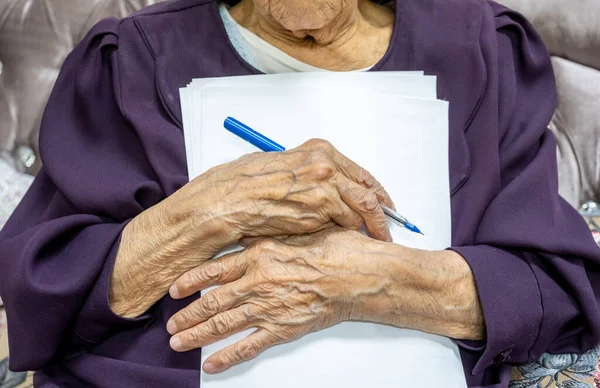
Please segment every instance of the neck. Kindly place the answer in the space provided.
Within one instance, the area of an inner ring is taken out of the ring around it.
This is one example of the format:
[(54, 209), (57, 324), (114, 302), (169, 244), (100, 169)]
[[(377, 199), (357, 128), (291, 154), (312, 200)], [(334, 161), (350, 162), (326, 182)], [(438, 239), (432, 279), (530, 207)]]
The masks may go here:
[(261, 7), (256, 4), (259, 0), (243, 0), (230, 10), (232, 17), (241, 25), (271, 44), (297, 59), (314, 66), (330, 70), (341, 71), (355, 70), (371, 66), (381, 59), (387, 50), (392, 34), (394, 19), (394, 13), (390, 8), (376, 4), (368, 0), (352, 0), (343, 2), (343, 6), (334, 13), (321, 18), (316, 18), (297, 16), (293, 18), (286, 15), (286, 12), (277, 13), (276, 6), (272, 9)]

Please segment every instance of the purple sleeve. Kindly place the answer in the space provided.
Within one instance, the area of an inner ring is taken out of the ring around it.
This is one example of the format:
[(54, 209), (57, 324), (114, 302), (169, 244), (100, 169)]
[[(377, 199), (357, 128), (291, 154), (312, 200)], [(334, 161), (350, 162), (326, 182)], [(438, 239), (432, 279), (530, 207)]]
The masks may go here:
[(35, 370), (47, 363), (65, 341), (85, 345), (100, 342), (112, 333), (143, 322), (147, 316), (131, 320), (115, 316), (108, 304), (108, 286), (121, 232), (130, 219), (162, 199), (165, 195), (147, 158), (139, 137), (121, 111), (117, 59), (119, 22), (115, 19), (107, 19), (95, 26), (66, 60), (50, 98), (41, 124), (40, 145), (44, 166), (26, 196), (0, 234), (0, 291), (6, 306), (9, 326), (10, 366), (12, 370)]
[(466, 259), (474, 274), (486, 324), (487, 340), (483, 342), (459, 342), (463, 348), (475, 353), (475, 368), (466, 372), (475, 375), (494, 365), (534, 362), (544, 353), (583, 352), (600, 342), (600, 252), (583, 220), (576, 211), (559, 196), (558, 190), (555, 140), (546, 127), (554, 109), (555, 99), (554, 77), (549, 56), (542, 42), (528, 22), (516, 13), (501, 7), (495, 7), (498, 45), (501, 137), (499, 146), (501, 189), (489, 205), (478, 227), (474, 246), (458, 246), (451, 248)]

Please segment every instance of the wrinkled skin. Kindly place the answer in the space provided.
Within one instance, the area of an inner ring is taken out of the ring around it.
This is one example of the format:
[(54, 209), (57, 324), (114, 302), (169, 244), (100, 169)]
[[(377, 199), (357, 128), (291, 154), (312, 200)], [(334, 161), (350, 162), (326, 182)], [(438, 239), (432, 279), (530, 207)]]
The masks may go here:
[(358, 70), (373, 65), (383, 57), (388, 48), (393, 29), (395, 17), (394, 12), (388, 7), (379, 5), (369, 0), (243, 0), (230, 10), (230, 14), (238, 23), (258, 36), (291, 56), (308, 64), (321, 68), (336, 71)]
[[(392, 253), (393, 244), (377, 241), (357, 232), (336, 227), (310, 235), (292, 237), (281, 240), (261, 239), (244, 251), (232, 253), (205, 263), (180, 277), (171, 288), (170, 293), (173, 298), (181, 298), (216, 285), (223, 285), (212, 290), (172, 317), (166, 328), (172, 334), (171, 347), (177, 351), (186, 351), (205, 346), (243, 330), (253, 328), (258, 329), (244, 339), (212, 355), (202, 366), (207, 373), (219, 373), (238, 363), (249, 360), (274, 345), (288, 342), (347, 320), (377, 322), (440, 333), (440, 318), (446, 318), (443, 331), (453, 327), (464, 332), (444, 332), (458, 337), (474, 335), (465, 331), (482, 334), (482, 324), (478, 305), (464, 304), (464, 291), (476, 296), (476, 289), (467, 264), (455, 252), (441, 252), (442, 262), (411, 249), (396, 246), (396, 252)], [(422, 268), (425, 260), (433, 268)], [(437, 303), (430, 300), (438, 293)]]
[(275, 20), (288, 30), (293, 31), (309, 31), (319, 30), (331, 25), (335, 21), (346, 18), (357, 9), (357, 0), (312, 0), (308, 1), (290, 0), (255, 0), (254, 3), (263, 15), (266, 15)]
[(282, 153), (253, 153), (209, 170), (157, 205), (143, 212), (125, 227), (117, 256), (109, 293), (110, 304), (114, 312), (125, 317), (136, 317), (144, 312), (165, 294), (173, 281), (186, 271), (211, 258), (223, 248), (244, 238), (293, 235), (316, 232), (337, 225), (356, 230), (364, 224), (372, 237), (385, 241), (391, 240), (385, 216), (378, 204), (393, 205), (389, 195), (372, 175), (337, 151), (330, 143), (322, 140), (311, 140), (296, 148)]
[[(282, 153), (255, 153), (246, 155), (234, 162), (213, 168), (202, 176), (202, 186), (215, 182), (220, 188), (217, 198), (221, 201), (219, 217), (223, 217), (229, 224), (237, 226), (244, 236), (268, 236), (310, 233), (338, 224), (349, 229), (357, 229), (364, 223), (372, 237), (391, 242), (385, 216), (378, 203), (393, 205), (389, 195), (372, 175), (337, 151), (330, 143), (322, 140), (312, 140), (295, 149)], [(191, 188), (187, 195), (196, 195), (195, 189)]]

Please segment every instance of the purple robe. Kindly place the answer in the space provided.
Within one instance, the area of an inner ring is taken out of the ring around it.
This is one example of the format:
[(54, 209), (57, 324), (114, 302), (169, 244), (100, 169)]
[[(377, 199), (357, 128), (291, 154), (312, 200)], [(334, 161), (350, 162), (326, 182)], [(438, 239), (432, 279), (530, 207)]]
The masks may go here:
[[(188, 182), (178, 92), (191, 78), (257, 74), (232, 48), (218, 13), (216, 0), (177, 0), (153, 6), (123, 20), (108, 19), (97, 24), (67, 58), (47, 106), (40, 134), (41, 154), (44, 165), (32, 187), (0, 235), (0, 291), (7, 309), (12, 370), (37, 370), (36, 385), (43, 387), (198, 387), (200, 351), (179, 354), (169, 349), (166, 320), (192, 300), (175, 301), (166, 296), (138, 319), (124, 319), (111, 312), (108, 303), (108, 285), (122, 229), (133, 218)], [(395, 26), (389, 50), (372, 71), (421, 70), (438, 77), (438, 97), (450, 101), (450, 181), (452, 197), (453, 249), (465, 257), (474, 272), (487, 326), (487, 341), (459, 341), (469, 387), (508, 387), (511, 364), (536, 361), (543, 352), (583, 352), (600, 342), (600, 255), (583, 220), (557, 193), (556, 143), (546, 127), (556, 106), (555, 85), (549, 56), (539, 37), (522, 16), (493, 2), (481, 0), (398, 0)]]

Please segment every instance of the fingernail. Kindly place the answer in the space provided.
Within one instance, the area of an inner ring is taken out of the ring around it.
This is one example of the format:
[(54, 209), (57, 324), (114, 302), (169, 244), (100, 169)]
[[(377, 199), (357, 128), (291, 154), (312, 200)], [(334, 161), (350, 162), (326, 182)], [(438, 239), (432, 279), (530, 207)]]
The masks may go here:
[(176, 325), (173, 319), (170, 319), (167, 324), (167, 330), (169, 333), (169, 334), (173, 335), (177, 332), (176, 327)]
[(174, 284), (170, 287), (169, 292), (170, 296), (174, 299), (178, 299), (179, 297), (179, 292), (177, 286)]
[(213, 362), (209, 361), (206, 361), (203, 365), (203, 369), (205, 373), (214, 373), (216, 370), (216, 366)]
[(180, 339), (176, 336), (172, 337), (171, 336), (170, 343), (171, 348), (177, 351), (183, 350), (182, 344)]

